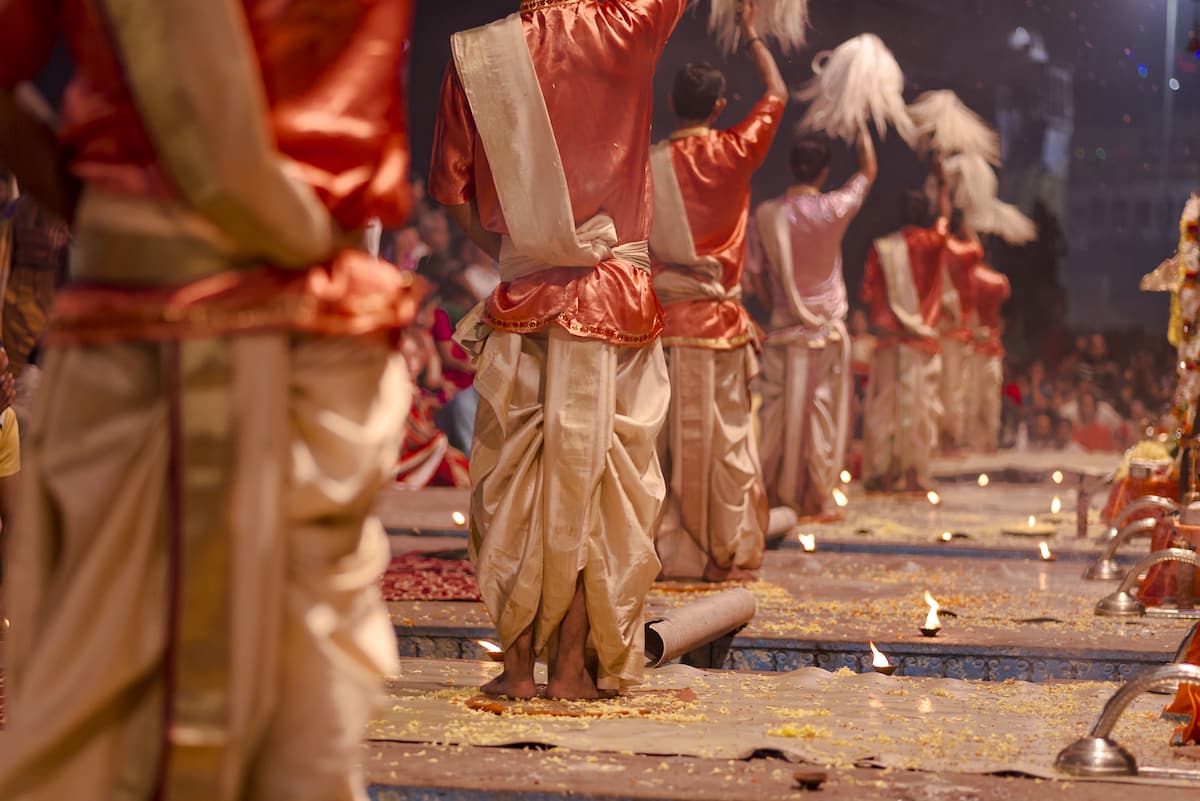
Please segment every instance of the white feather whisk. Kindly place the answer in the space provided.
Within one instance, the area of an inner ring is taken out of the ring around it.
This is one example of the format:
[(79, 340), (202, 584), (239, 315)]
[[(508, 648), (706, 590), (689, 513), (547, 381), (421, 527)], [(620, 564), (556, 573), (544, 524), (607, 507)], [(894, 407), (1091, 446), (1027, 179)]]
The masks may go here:
[[(786, 53), (805, 45), (808, 20), (808, 0), (758, 0), (756, 26), (759, 36), (777, 41)], [(741, 34), (739, 15), (743, 0), (712, 0), (708, 26), (722, 50), (728, 54), (735, 53), (740, 44)]]
[(946, 159), (942, 166), (950, 186), (954, 205), (963, 210), (967, 224), (977, 232), (998, 235), (1011, 245), (1024, 245), (1037, 239), (1037, 225), (1017, 207), (998, 199), (998, 181), (995, 171), (981, 155), (960, 154)]
[(1027, 244), (1037, 239), (1038, 233), (1036, 224), (1016, 206), (996, 199), (989, 207), (978, 214), (974, 221), (968, 213), (968, 222), (976, 231), (998, 235), (1009, 244), (1018, 246)]
[(932, 151), (943, 158), (959, 154), (977, 155), (996, 166), (1001, 164), (999, 136), (978, 114), (964, 104), (954, 92), (949, 90), (939, 90), (923, 93), (907, 110), (916, 127), (921, 148)]
[(894, 56), (879, 37), (873, 34), (862, 34), (843, 43), (831, 52), (819, 54), (812, 64), (816, 77), (796, 94), (797, 99), (811, 103), (801, 123), (802, 130), (821, 131), (848, 142), (856, 141), (869, 122), (873, 122), (882, 138), (890, 124), (909, 145), (915, 144), (916, 129), (903, 98), (904, 75)]

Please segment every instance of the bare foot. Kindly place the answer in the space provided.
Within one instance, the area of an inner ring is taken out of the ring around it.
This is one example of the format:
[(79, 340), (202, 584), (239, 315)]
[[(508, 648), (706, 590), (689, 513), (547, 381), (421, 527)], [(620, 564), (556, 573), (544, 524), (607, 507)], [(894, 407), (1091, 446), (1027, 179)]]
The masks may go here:
[(519, 699), (530, 699), (536, 697), (537, 689), (534, 679), (534, 662), (532, 628), (524, 630), (511, 645), (504, 650), (503, 659), (504, 668), (500, 675), (481, 687), (481, 692), (489, 696)]
[(736, 567), (722, 568), (715, 565), (711, 561), (706, 565), (703, 575), (704, 580), (710, 582), (752, 582), (758, 580), (757, 572)]
[(502, 672), (499, 676), (481, 687), (480, 691), (486, 695), (499, 698), (507, 698), (527, 700), (536, 697), (537, 693), (536, 685), (532, 679), (518, 679), (509, 677), (507, 672)]
[(547, 686), (546, 694), (547, 698), (562, 700), (595, 700), (612, 696), (600, 691), (586, 669), (578, 671), (568, 671), (568, 675), (557, 675), (551, 678)]

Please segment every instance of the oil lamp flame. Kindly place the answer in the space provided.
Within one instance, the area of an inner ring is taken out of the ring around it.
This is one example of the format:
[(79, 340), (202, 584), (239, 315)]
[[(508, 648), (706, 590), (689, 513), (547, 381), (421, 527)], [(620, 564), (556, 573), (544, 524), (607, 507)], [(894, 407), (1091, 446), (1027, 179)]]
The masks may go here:
[(1064, 480), (1064, 476), (1061, 470), (1055, 470), (1052, 475), (1052, 479), (1053, 483), (1058, 484), (1062, 484)]
[(872, 640), (868, 642), (872, 655), (872, 666), (877, 669), (891, 667), (891, 664), (887, 657), (876, 647)]
[(502, 649), (499, 645), (487, 640), (476, 640), (476, 643), (485, 651), (490, 654), (497, 654), (502, 653)]
[(461, 526), (465, 525), (467, 519), (465, 515), (460, 511), (454, 511), (451, 516), (452, 520), (456, 525)]
[(940, 539), (944, 542), (951, 542), (953, 539), (953, 533), (949, 531), (946, 531), (941, 534)]
[(924, 598), (925, 602), (930, 606), (929, 611), (922, 628), (929, 630), (937, 630), (941, 628), (940, 620), (937, 613), (940, 605), (932, 596), (929, 591), (925, 591)]
[(1048, 545), (1045, 541), (1039, 542), (1039, 550), (1041, 559), (1045, 561), (1050, 561), (1053, 557), (1053, 556)]
[(846, 507), (848, 504), (848, 498), (842, 490), (838, 488), (833, 488), (832, 493), (835, 502), (838, 507)]
[(852, 478), (851, 473), (847, 470), (841, 470), (839, 477), (841, 483), (846, 484), (851, 483)]
[(804, 551), (810, 553), (815, 551), (816, 545), (815, 534), (810, 534), (801, 533), (797, 535), (801, 546)]
[(981, 473), (978, 478), (978, 484), (981, 488), (989, 486), (990, 481), (989, 476), (985, 473)]
[(935, 506), (939, 505), (941, 501), (940, 496), (936, 491), (930, 490), (927, 494), (927, 498), (930, 503)]
[(1028, 519), (1028, 527), (1031, 529), (1035, 528), (1037, 523), (1036, 516), (1030, 515)]
[(1056, 515), (1060, 513), (1062, 509), (1062, 503), (1061, 499), (1056, 495), (1052, 500), (1050, 509), (1051, 513)]

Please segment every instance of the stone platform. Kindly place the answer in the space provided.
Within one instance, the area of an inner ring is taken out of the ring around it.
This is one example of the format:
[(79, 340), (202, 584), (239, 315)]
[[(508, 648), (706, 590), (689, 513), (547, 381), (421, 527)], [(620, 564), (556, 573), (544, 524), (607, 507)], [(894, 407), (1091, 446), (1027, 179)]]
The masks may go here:
[[(771, 675), (697, 670), (677, 665), (650, 671), (640, 693), (611, 701), (573, 703), (539, 701), (497, 713), (473, 707), (474, 687), (497, 672), (495, 663), (404, 659), (399, 678), (389, 685), (390, 704), (371, 726), (367, 768), (376, 799), (559, 798), (657, 799), (794, 798), (799, 792), (793, 777), (796, 770), (829, 769), (831, 778), (819, 798), (908, 799), (1005, 799), (1054, 797), (1115, 800), (1137, 790), (1107, 783), (1067, 781), (1053, 767), (1055, 754), (1085, 732), (1114, 688), (1109, 683), (988, 683), (807, 670)], [(1142, 767), (1175, 769), (1185, 774), (1121, 780), (1152, 785), (1155, 799), (1181, 800), (1200, 788), (1200, 766), (1195, 749), (1171, 749), (1166, 744), (1176, 723), (1161, 719), (1162, 695), (1137, 698), (1112, 735), (1134, 753)]]
[[(1078, 563), (816, 552), (768, 551), (761, 582), (750, 586), (758, 598), (759, 612), (747, 627), (686, 660), (702, 667), (783, 672), (803, 667), (869, 669), (868, 640), (872, 640), (896, 663), (900, 675), (996, 680), (1090, 679), (1115, 681), (1170, 659), (1191, 623), (1147, 618), (1129, 621), (1093, 616), (1094, 604), (1114, 583), (1082, 581)], [(444, 658), (481, 658), (484, 652), (475, 641), (496, 636), (479, 602), (393, 602), (389, 606), (404, 655)], [(699, 596), (695, 586), (663, 584), (652, 590), (648, 613), (687, 602)], [(943, 628), (936, 638), (924, 638), (918, 630), (928, 610), (922, 595), (928, 589), (943, 607)]]

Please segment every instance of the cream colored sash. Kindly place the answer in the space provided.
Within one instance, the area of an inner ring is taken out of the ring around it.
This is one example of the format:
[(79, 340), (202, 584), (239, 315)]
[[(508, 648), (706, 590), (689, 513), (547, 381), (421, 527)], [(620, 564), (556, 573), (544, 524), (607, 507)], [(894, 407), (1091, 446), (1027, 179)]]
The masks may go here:
[(912, 279), (912, 273), (907, 241), (901, 232), (874, 241), (886, 283), (889, 306), (898, 319), (911, 335), (923, 338), (936, 338), (936, 333), (926, 325), (922, 319), (915, 286)]
[(505, 282), (547, 266), (594, 266), (613, 256), (618, 239), (612, 220), (601, 214), (576, 229), (567, 182), (551, 121), (528, 48), (519, 14), (515, 14), (492, 24), (454, 34), (451, 41), (454, 61), (483, 143), (511, 239), (508, 258), (501, 258), (501, 277)]
[(735, 300), (741, 297), (740, 286), (728, 291), (721, 282), (722, 270), (721, 263), (711, 256), (700, 257), (696, 254), (693, 236), (686, 212), (686, 207), (674, 168), (669, 140), (652, 146), (650, 160), (653, 179), (654, 205), (654, 220), (650, 237), (650, 245), (657, 258), (676, 269), (667, 269), (655, 276), (654, 284), (661, 303), (668, 304), (693, 300)]
[(961, 299), (952, 278), (948, 260), (954, 257), (947, 251), (943, 251), (941, 269), (943, 284), (942, 300), (943, 322), (947, 328), (955, 328), (963, 324)]
[(829, 320), (807, 308), (796, 286), (789, 226), (785, 204), (777, 201), (769, 201), (759, 206), (756, 217), (767, 261), (784, 293), (792, 312), (801, 324), (810, 328), (822, 329), (829, 326)]

